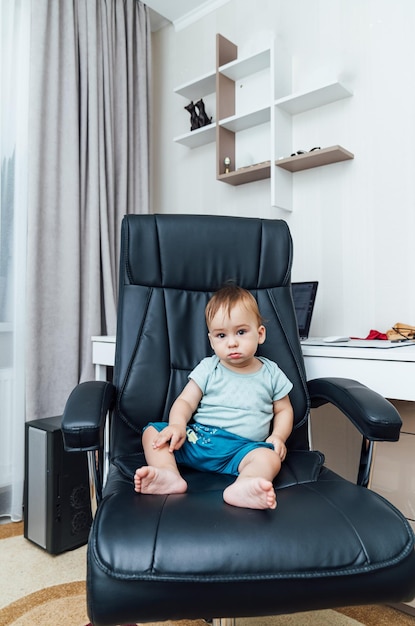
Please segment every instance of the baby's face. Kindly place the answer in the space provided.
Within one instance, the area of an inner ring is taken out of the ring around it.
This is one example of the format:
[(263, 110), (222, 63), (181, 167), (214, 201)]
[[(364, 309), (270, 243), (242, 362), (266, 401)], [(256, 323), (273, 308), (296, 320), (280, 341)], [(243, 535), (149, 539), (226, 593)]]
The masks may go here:
[(209, 328), (209, 337), (211, 345), (215, 353), (221, 361), (231, 369), (249, 367), (253, 364), (258, 345), (263, 343), (265, 339), (265, 329), (263, 325), (258, 325), (258, 321), (256, 315), (242, 304), (237, 303), (230, 312), (221, 307), (211, 321)]

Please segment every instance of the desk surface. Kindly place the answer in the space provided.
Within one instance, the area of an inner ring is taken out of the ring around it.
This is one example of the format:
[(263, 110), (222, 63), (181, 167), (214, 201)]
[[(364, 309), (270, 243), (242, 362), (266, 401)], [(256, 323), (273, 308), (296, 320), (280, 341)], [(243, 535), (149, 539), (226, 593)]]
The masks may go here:
[(381, 348), (357, 347), (353, 345), (353, 339), (348, 342), (341, 345), (336, 344), (312, 345), (302, 343), (302, 352), (304, 356), (334, 358), (372, 360), (387, 361), (415, 362), (415, 344), (407, 344), (392, 348)]
[(114, 343), (115, 345), (116, 336), (114, 335), (110, 335), (112, 336), (92, 336), (91, 338), (92, 342), (105, 343)]

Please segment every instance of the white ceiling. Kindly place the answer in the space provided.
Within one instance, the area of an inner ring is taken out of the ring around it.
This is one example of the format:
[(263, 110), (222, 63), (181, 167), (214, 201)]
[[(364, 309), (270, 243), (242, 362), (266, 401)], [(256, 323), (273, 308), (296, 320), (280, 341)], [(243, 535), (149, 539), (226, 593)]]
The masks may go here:
[(150, 15), (152, 31), (158, 30), (170, 22), (174, 24), (183, 20), (190, 19), (198, 14), (202, 15), (207, 13), (228, 1), (229, 0), (142, 0), (150, 9)]

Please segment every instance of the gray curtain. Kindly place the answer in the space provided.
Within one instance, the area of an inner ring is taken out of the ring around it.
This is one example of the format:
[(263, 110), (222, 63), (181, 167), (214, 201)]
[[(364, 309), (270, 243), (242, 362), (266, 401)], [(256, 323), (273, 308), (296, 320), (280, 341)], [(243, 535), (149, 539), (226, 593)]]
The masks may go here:
[(120, 224), (124, 213), (149, 213), (149, 157), (151, 33), (147, 6), (136, 0), (37, 0), (32, 5), (30, 151), (28, 226), (26, 419), (31, 419), (61, 414), (69, 393), (77, 383), (94, 377), (91, 349), (91, 335), (115, 334)]

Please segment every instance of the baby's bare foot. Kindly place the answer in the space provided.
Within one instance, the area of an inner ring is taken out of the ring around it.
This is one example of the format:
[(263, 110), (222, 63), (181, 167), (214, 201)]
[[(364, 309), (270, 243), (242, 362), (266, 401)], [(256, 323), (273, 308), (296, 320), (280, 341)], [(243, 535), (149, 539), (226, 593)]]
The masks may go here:
[(180, 475), (170, 469), (158, 468), (151, 466), (145, 466), (137, 469), (134, 478), (135, 491), (144, 494), (165, 494), (184, 493), (187, 489), (187, 483)]
[(249, 477), (245, 478), (239, 477), (235, 482), (225, 489), (223, 496), (225, 502), (234, 506), (256, 509), (275, 509), (277, 505), (275, 491), (272, 482), (260, 477)]

